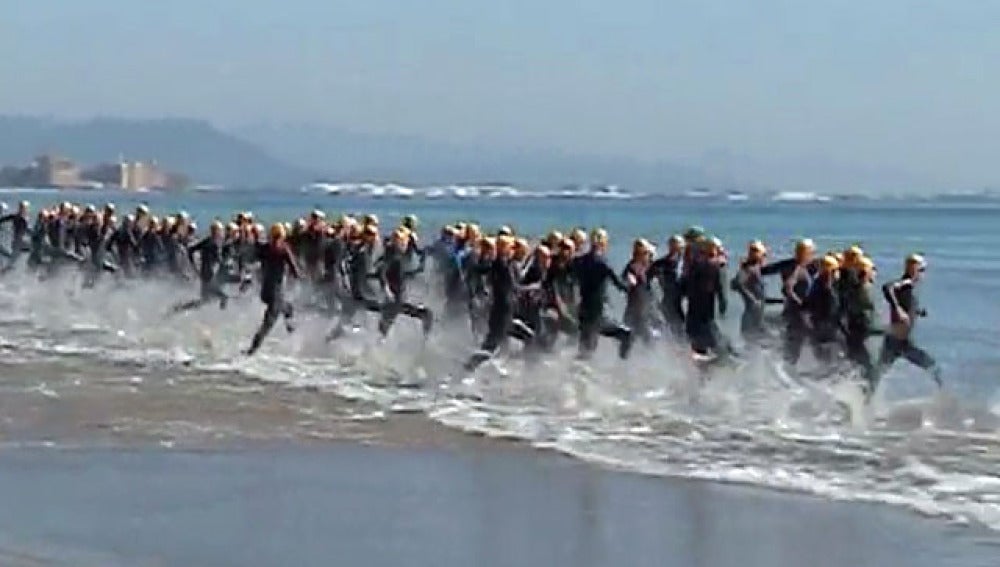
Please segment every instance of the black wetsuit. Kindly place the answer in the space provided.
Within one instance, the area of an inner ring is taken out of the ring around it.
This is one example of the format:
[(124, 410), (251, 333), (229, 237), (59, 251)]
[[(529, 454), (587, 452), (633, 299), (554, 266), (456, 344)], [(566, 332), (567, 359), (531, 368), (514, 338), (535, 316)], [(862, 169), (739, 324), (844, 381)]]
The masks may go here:
[(127, 225), (123, 225), (113, 232), (109, 240), (109, 244), (116, 255), (118, 266), (125, 277), (129, 278), (133, 277), (136, 258), (139, 248), (133, 228)]
[(387, 291), (387, 299), (382, 306), (379, 330), (385, 336), (400, 313), (412, 318), (422, 319), (424, 334), (429, 334), (433, 320), (432, 312), (423, 305), (416, 305), (408, 301), (406, 296), (408, 279), (424, 271), (423, 261), (415, 269), (408, 269), (410, 255), (391, 244), (385, 248), (385, 252), (378, 262), (380, 280)]
[(905, 333), (890, 332), (885, 335), (879, 358), (878, 369), (879, 374), (888, 369), (898, 358), (902, 357), (919, 367), (931, 371), (936, 381), (940, 384), (940, 369), (932, 356), (913, 342), (911, 338), (912, 330), (918, 317), (926, 316), (926, 311), (920, 307), (915, 291), (915, 283), (913, 279), (904, 275), (900, 279), (887, 283), (883, 287), (883, 295), (890, 306), (891, 320), (895, 328), (902, 325), (898, 312), (901, 311), (909, 317), (909, 327)]
[(693, 350), (704, 355), (710, 350), (722, 356), (728, 355), (730, 351), (728, 342), (722, 336), (716, 321), (716, 312), (724, 316), (727, 309), (727, 300), (725, 292), (723, 270), (717, 261), (706, 258), (698, 258), (691, 262), (684, 283), (684, 291), (688, 301), (685, 323), (685, 328)]
[(875, 328), (875, 308), (871, 295), (871, 285), (863, 282), (859, 279), (849, 292), (842, 295), (841, 309), (843, 314), (843, 328), (846, 354), (849, 360), (860, 366), (864, 377), (870, 388), (874, 385), (876, 379), (875, 366), (865, 340), (870, 336), (881, 332)]
[(335, 328), (328, 334), (328, 339), (333, 339), (342, 335), (346, 325), (351, 324), (357, 311), (362, 309), (375, 313), (382, 313), (382, 304), (378, 297), (378, 292), (372, 287), (372, 282), (379, 279), (379, 274), (374, 271), (374, 245), (360, 241), (348, 245), (347, 270), (347, 276), (350, 295), (342, 304), (341, 314)]
[(292, 274), (296, 278), (300, 277), (299, 271), (294, 259), (292, 252), (286, 243), (274, 243), (258, 244), (256, 255), (261, 264), (260, 298), (266, 307), (262, 323), (255, 334), (250, 348), (246, 353), (251, 354), (257, 351), (279, 316), (284, 316), (289, 333), (293, 330), (291, 323), (294, 311), (292, 305), (284, 298), (284, 283), (286, 271)]
[[(209, 235), (187, 249), (188, 259), (192, 265), (197, 265), (200, 284), (200, 298), (175, 306), (174, 311), (183, 311), (198, 308), (210, 301), (217, 299), (220, 303), (220, 308), (225, 309), (228, 301), (228, 297), (221, 287), (226, 277), (224, 266), (232, 251), (230, 247), (221, 236), (215, 237)], [(200, 261), (196, 263), (194, 257), (197, 253)]]
[(142, 258), (142, 270), (145, 275), (152, 276), (161, 269), (164, 252), (164, 244), (160, 234), (156, 230), (147, 229), (140, 237), (138, 243), (139, 248)]
[(820, 275), (816, 277), (805, 298), (803, 308), (808, 317), (809, 325), (809, 336), (816, 359), (823, 364), (828, 364), (832, 361), (840, 330), (840, 318), (841, 312), (838, 288), (831, 276)]
[(333, 313), (338, 309), (344, 297), (346, 289), (344, 283), (345, 262), (347, 254), (347, 244), (343, 237), (338, 235), (326, 239), (322, 251), (322, 277), (320, 281), (320, 288), (325, 301), (328, 312)]
[(15, 213), (0, 217), (0, 226), (9, 222), (12, 226), (10, 247), (9, 250), (0, 249), (0, 254), (10, 259), (7, 268), (12, 268), (22, 253), (31, 249), (25, 241), (25, 237), (29, 230), (29, 223), (27, 218), (20, 214)]
[(658, 282), (662, 294), (660, 309), (668, 328), (677, 339), (682, 336), (684, 324), (684, 314), (682, 305), (683, 297), (682, 284), (680, 272), (680, 259), (677, 254), (668, 254), (655, 260), (648, 268), (648, 277)]
[(785, 299), (783, 314), (786, 324), (784, 342), (784, 357), (786, 362), (793, 365), (798, 362), (803, 344), (809, 335), (809, 325), (804, 304), (813, 283), (814, 275), (808, 266), (793, 265), (789, 271), (781, 270), (789, 275), (783, 277), (782, 293)]
[(473, 354), (465, 364), (466, 370), (473, 370), (495, 353), (506, 340), (508, 336), (513, 336), (527, 344), (534, 335), (522, 321), (515, 324), (514, 314), (515, 306), (515, 296), (518, 287), (516, 275), (509, 259), (497, 258), (487, 262), (482, 260), (477, 261), (476, 275), (484, 276), (489, 286), (491, 300), (487, 320), (487, 332), (479, 351)]
[(107, 251), (112, 230), (109, 226), (103, 224), (99, 219), (93, 218), (84, 226), (82, 231), (85, 241), (85, 245), (90, 253), (90, 261), (85, 282), (85, 287), (93, 287), (105, 271), (116, 272), (116, 267), (107, 261)]
[(468, 310), (473, 334), (478, 337), (488, 333), (491, 294), (484, 280), (485, 274), (488, 270), (489, 262), (484, 262), (477, 251), (472, 250), (461, 258), (461, 276), (465, 286), (465, 295), (467, 299)]
[(627, 292), (628, 288), (606, 261), (603, 256), (594, 250), (573, 259), (570, 265), (570, 269), (579, 287), (580, 300), (578, 311), (580, 353), (586, 357), (596, 349), (598, 336), (613, 337), (619, 341), (619, 356), (626, 359), (631, 349), (632, 339), (631, 330), (613, 321), (605, 316), (604, 309), (606, 298), (606, 290), (608, 281), (623, 292)]
[(635, 281), (635, 285), (629, 284), (623, 318), (623, 323), (639, 338), (647, 344), (651, 341), (653, 324), (651, 317), (652, 289), (647, 277), (648, 273), (647, 268), (634, 262), (629, 262), (622, 271), (621, 279), (627, 282), (630, 274)]
[(760, 264), (744, 261), (731, 282), (731, 289), (739, 294), (744, 304), (744, 310), (741, 319), (740, 326), (741, 334), (745, 342), (749, 344), (759, 344), (767, 335), (764, 316), (766, 301), (766, 289), (762, 277)]

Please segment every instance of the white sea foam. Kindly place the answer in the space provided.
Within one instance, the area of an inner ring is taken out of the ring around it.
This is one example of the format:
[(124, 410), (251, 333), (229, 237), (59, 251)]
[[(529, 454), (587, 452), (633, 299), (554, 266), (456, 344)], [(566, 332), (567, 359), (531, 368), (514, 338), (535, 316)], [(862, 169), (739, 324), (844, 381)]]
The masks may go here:
[[(765, 358), (751, 360), (735, 371), (721, 371), (702, 386), (691, 365), (663, 349), (646, 351), (639, 347), (633, 360), (617, 362), (610, 345), (603, 345), (588, 369), (573, 362), (568, 352), (531, 367), (515, 357), (487, 365), (470, 380), (462, 380), (457, 361), (473, 346), (445, 329), (424, 346), (416, 323), (402, 319), (383, 345), (365, 331), (328, 346), (322, 340), (329, 323), (317, 317), (302, 315), (297, 332), (290, 336), (278, 327), (258, 357), (247, 359), (237, 354), (258, 322), (261, 309), (252, 296), (235, 299), (223, 318), (214, 306), (171, 320), (163, 317), (169, 303), (187, 296), (168, 286), (151, 284), (114, 293), (110, 310), (106, 291), (78, 292), (72, 282), (30, 286), (16, 278), (0, 284), (0, 299), (7, 322), (0, 322), (4, 348), (44, 359), (55, 357), (91, 357), (128, 365), (184, 368), (185, 372), (224, 373), (255, 381), (283, 384), (368, 402), (378, 409), (357, 415), (358, 420), (384, 419), (395, 412), (419, 412), (446, 426), (498, 438), (514, 439), (604, 465), (645, 474), (746, 484), (807, 493), (832, 499), (887, 503), (959, 522), (975, 522), (1000, 530), (1000, 477), (1000, 444), (996, 403), (979, 408), (945, 396), (892, 403), (877, 401), (872, 416), (861, 423), (846, 421), (839, 401), (851, 404), (851, 385), (786, 386), (779, 381)], [(39, 395), (60, 396), (57, 387), (39, 385)], [(259, 395), (252, 387), (245, 395)]]

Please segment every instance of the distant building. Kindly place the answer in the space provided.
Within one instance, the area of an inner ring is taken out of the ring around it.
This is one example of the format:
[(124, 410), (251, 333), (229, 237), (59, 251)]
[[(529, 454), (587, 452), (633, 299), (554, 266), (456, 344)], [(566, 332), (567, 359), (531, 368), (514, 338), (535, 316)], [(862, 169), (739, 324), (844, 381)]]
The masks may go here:
[(0, 169), (0, 185), (19, 187), (23, 186), (40, 187), (55, 187), (64, 188), (79, 187), (82, 183), (80, 169), (72, 160), (54, 155), (44, 155), (36, 158), (31, 164), (26, 167), (7, 166)]
[(147, 189), (174, 189), (184, 187), (188, 181), (182, 176), (164, 171), (154, 162), (145, 162), (121, 160), (117, 163), (110, 163), (100, 164), (86, 171), (83, 175), (86, 180), (100, 183), (106, 186), (119, 188), (132, 191)]
[(71, 160), (53, 155), (38, 156), (28, 167), (7, 166), (0, 169), (0, 186), (19, 187), (55, 187), (62, 188), (85, 187), (99, 187), (118, 188), (132, 191), (150, 189), (176, 189), (186, 187), (190, 182), (185, 176), (168, 172), (162, 169), (154, 162), (127, 161), (120, 158), (117, 163), (103, 163), (83, 171)]

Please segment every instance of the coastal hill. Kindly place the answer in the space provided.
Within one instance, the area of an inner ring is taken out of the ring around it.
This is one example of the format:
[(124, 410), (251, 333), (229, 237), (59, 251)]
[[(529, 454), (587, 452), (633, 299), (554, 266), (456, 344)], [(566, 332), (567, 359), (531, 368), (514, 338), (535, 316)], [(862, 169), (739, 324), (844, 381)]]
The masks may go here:
[(315, 173), (285, 163), (252, 144), (217, 129), (205, 121), (182, 119), (133, 120), (111, 118), (98, 118), (82, 121), (70, 121), (33, 117), (0, 117), (0, 164), (15, 165), (23, 164), (42, 153), (56, 153), (86, 164), (113, 161), (121, 155), (127, 159), (155, 160), (166, 169), (183, 173), (196, 183), (249, 187), (283, 186), (299, 184), (312, 178)]
[(570, 183), (619, 184), (637, 191), (681, 191), (713, 181), (697, 169), (663, 163), (645, 163), (623, 158), (581, 157), (548, 152), (440, 144), (416, 138), (359, 134), (328, 127), (306, 125), (248, 126), (226, 132), (203, 120), (163, 119), (146, 120), (103, 118), (74, 121), (40, 117), (0, 117), (0, 165), (20, 165), (43, 153), (59, 154), (84, 164), (117, 160), (120, 155), (129, 160), (156, 160), (161, 167), (184, 174), (196, 184), (218, 184), (235, 188), (294, 188), (319, 179), (389, 181), (411, 184), (501, 182), (537, 188), (556, 188)]
[(732, 183), (726, 175), (707, 175), (701, 168), (679, 165), (665, 161), (645, 162), (628, 158), (572, 155), (550, 150), (507, 148), (483, 145), (462, 145), (433, 142), (417, 137), (363, 134), (320, 125), (304, 124), (255, 124), (232, 131), (239, 137), (252, 142), (282, 160), (313, 171), (319, 171), (335, 179), (395, 181), (410, 184), (438, 184), (462, 182), (499, 182), (540, 189), (555, 189), (568, 184), (619, 184), (633, 191), (682, 193), (694, 186), (709, 185), (726, 186)]
[(554, 190), (570, 184), (614, 184), (639, 193), (682, 193), (694, 187), (709, 187), (718, 192), (737, 189), (751, 194), (784, 191), (815, 191), (829, 194), (866, 191), (903, 193), (942, 188), (944, 184), (895, 170), (800, 158), (764, 162), (724, 150), (705, 153), (702, 159), (683, 165), (664, 160), (642, 161), (625, 157), (581, 156), (546, 150), (495, 147), (487, 142), (466, 145), (439, 143), (416, 137), (364, 134), (316, 124), (249, 124), (226, 131), (204, 120), (96, 118), (78, 121), (39, 117), (0, 117), (0, 165), (24, 165), (37, 155), (49, 153), (62, 155), (84, 165), (117, 160), (155, 161), (164, 169), (182, 174), (196, 184), (217, 184), (232, 188), (276, 188), (293, 189), (314, 181), (365, 181), (423, 185), (454, 183), (505, 183), (538, 190)]

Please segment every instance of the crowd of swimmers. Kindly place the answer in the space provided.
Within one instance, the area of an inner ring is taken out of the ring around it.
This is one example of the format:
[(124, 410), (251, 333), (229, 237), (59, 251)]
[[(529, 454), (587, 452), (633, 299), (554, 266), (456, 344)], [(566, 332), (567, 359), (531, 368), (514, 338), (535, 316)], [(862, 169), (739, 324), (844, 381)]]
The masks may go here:
[[(117, 280), (150, 278), (200, 282), (200, 295), (171, 309), (174, 314), (216, 302), (224, 309), (232, 293), (245, 293), (256, 284), (266, 311), (246, 353), (253, 354), (280, 318), (292, 332), (294, 310), (286, 291), (288, 275), (307, 285), (310, 305), (327, 313), (333, 322), (328, 340), (339, 339), (363, 311), (378, 314), (378, 331), (386, 336), (400, 314), (418, 320), (427, 335), (437, 323), (470, 330), (480, 345), (463, 366), (470, 372), (513, 340), (521, 342), (523, 356), (532, 361), (557, 348), (561, 339), (575, 342), (583, 359), (593, 353), (601, 336), (615, 340), (619, 357), (629, 357), (637, 341), (654, 348), (660, 342), (701, 354), (700, 360), (731, 361), (754, 348), (781, 351), (786, 368), (793, 372), (807, 344), (820, 365), (853, 364), (871, 394), (885, 370), (900, 356), (928, 370), (940, 386), (940, 370), (934, 359), (912, 341), (914, 322), (925, 314), (914, 291), (928, 265), (921, 254), (906, 256), (902, 275), (881, 287), (892, 320), (887, 329), (878, 326), (873, 288), (877, 267), (859, 246), (820, 254), (810, 239), (797, 241), (792, 258), (768, 262), (768, 248), (761, 240), (748, 243), (745, 256), (732, 266), (733, 278), (726, 277), (729, 257), (721, 241), (697, 226), (669, 238), (661, 256), (650, 241), (639, 238), (632, 243), (631, 256), (622, 270), (613, 269), (606, 258), (610, 237), (604, 229), (556, 231), (532, 241), (505, 225), (489, 235), (472, 221), (444, 226), (434, 240), (423, 246), (417, 236), (418, 219), (410, 214), (386, 232), (375, 215), (343, 216), (331, 221), (318, 209), (292, 223), (274, 223), (266, 230), (249, 211), (238, 213), (228, 222), (213, 220), (202, 235), (186, 212), (156, 216), (144, 204), (120, 218), (113, 203), (100, 208), (63, 203), (32, 213), (26, 201), (0, 219), (0, 228), (9, 225), (10, 245), (0, 247), (4, 275), (22, 266), (44, 280), (72, 267), (83, 272), (84, 287), (93, 287), (109, 275)], [(728, 311), (728, 291), (736, 292), (744, 304), (739, 326), (744, 345), (738, 355), (716, 321)], [(417, 277), (444, 299), (436, 310), (413, 299), (408, 290)], [(620, 320), (609, 315), (606, 295), (610, 286), (624, 294), (624, 312)], [(884, 334), (877, 359), (868, 351), (867, 338)], [(769, 297), (765, 281), (776, 277), (781, 297)]]

